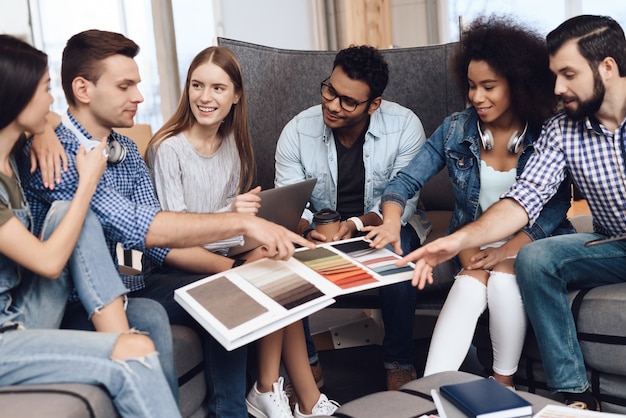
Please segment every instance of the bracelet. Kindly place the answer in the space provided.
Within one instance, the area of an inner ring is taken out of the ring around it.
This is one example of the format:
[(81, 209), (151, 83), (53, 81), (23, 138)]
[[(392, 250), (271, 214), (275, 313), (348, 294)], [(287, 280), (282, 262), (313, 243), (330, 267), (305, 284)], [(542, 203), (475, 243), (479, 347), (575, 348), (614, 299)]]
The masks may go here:
[(307, 229), (301, 234), (303, 238), (305, 238), (306, 239), (308, 234), (314, 230), (314, 228), (309, 228)]
[(236, 259), (235, 259), (231, 268), (234, 268), (243, 265), (246, 261), (247, 260), (243, 259), (238, 258)]
[(359, 233), (364, 227), (364, 225), (362, 221), (359, 217), (351, 217), (347, 219), (347, 221), (351, 221), (355, 224), (356, 228), (356, 229)]

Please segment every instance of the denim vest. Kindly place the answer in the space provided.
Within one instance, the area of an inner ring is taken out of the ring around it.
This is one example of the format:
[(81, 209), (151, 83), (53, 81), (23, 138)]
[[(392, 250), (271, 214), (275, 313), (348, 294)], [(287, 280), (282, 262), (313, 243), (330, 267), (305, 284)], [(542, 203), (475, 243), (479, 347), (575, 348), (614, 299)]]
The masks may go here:
[[(383, 200), (401, 203), (415, 194), (428, 180), (446, 166), (454, 193), (455, 204), (448, 232), (453, 232), (462, 226), (478, 218), (480, 212), (478, 200), (480, 191), (480, 140), (477, 125), (479, 119), (476, 110), (472, 107), (460, 112), (454, 113), (446, 118), (426, 142), (420, 151), (407, 166), (398, 173), (385, 190)], [(534, 240), (552, 235), (575, 232), (572, 226), (565, 217), (570, 206), (570, 182), (568, 177), (562, 184), (557, 193), (545, 206), (536, 222), (522, 229)], [(521, 173), (534, 150), (533, 144), (541, 132), (540, 126), (529, 126), (523, 141), (523, 149), (518, 157), (517, 168), (517, 176)]]
[[(18, 285), (23, 275), (24, 271), (22, 267), (9, 258), (0, 253), (0, 326), (8, 322), (17, 320), (21, 313), (12, 306), (13, 302), (12, 292)], [(12, 208), (8, 194), (4, 187), (0, 187), (0, 202), (10, 208), (14, 214), (24, 225), (27, 229), (31, 230), (32, 226), (32, 220), (29, 208), (22, 191), (22, 208)], [(10, 161), (14, 174), (17, 179), (20, 190), (22, 189), (19, 179), (18, 172), (12, 156)]]

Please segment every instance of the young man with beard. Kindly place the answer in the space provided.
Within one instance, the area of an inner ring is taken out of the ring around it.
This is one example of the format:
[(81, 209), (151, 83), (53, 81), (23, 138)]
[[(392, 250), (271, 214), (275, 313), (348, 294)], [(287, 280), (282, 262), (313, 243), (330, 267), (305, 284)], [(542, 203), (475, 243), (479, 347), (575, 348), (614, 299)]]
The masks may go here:
[(555, 94), (561, 98), (565, 109), (547, 122), (523, 173), (508, 192), (476, 221), (449, 235), (419, 249), (405, 257), (404, 261), (417, 261), (412, 283), (420, 288), (431, 282), (433, 266), (455, 256), (459, 251), (502, 239), (536, 220), (543, 206), (555, 193), (568, 172), (587, 199), (594, 219), (594, 232), (555, 236), (535, 241), (522, 248), (517, 257), (515, 267), (522, 298), (537, 338), (549, 387), (563, 394), (568, 405), (588, 409), (600, 409), (591, 392), (568, 298), (568, 289), (590, 288), (626, 281), (626, 241), (616, 241), (588, 247), (583, 244), (589, 240), (626, 233), (626, 213), (624, 206), (626, 187), (622, 175), (625, 164), (624, 145), (626, 138), (626, 40), (622, 28), (611, 17), (584, 15), (567, 20), (547, 36), (551, 70), (556, 75)]
[[(297, 231), (310, 241), (319, 242), (351, 238), (360, 233), (363, 226), (381, 224), (380, 199), (388, 181), (414, 157), (426, 139), (423, 127), (419, 119), (411, 110), (381, 98), (389, 77), (388, 66), (380, 52), (371, 46), (352, 46), (337, 52), (331, 74), (320, 86), (321, 103), (299, 113), (284, 128), (276, 145), (276, 187), (316, 177), (317, 182), (311, 197), (311, 208), (305, 209)], [(379, 288), (380, 302), (385, 331), (383, 346), (384, 365), (387, 370), (387, 388), (393, 391), (417, 376), (413, 364), (413, 323), (417, 293), (408, 282)], [(402, 216), (402, 251), (406, 254), (418, 247), (426, 234), (422, 225), (415, 216), (418, 194), (407, 203)], [(326, 208), (338, 211), (341, 218), (340, 228), (334, 237), (327, 237), (314, 229), (313, 212)], [(315, 354), (309, 350), (310, 362), (315, 365)]]

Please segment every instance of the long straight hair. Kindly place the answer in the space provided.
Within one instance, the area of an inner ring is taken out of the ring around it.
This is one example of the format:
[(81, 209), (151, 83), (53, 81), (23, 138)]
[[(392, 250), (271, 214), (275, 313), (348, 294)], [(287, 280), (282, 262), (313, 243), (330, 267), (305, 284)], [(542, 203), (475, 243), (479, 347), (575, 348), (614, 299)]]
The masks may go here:
[(0, 39), (0, 129), (4, 128), (13, 122), (29, 103), (33, 97), (41, 79), (47, 71), (48, 67), (47, 55), (21, 40), (10, 35), (1, 34)]
[(255, 166), (252, 143), (248, 126), (246, 100), (241, 66), (235, 55), (228, 48), (212, 46), (203, 50), (195, 56), (189, 67), (183, 92), (175, 112), (163, 126), (154, 135), (149, 142), (146, 153), (156, 152), (161, 143), (185, 130), (190, 128), (197, 122), (191, 110), (189, 99), (189, 91), (191, 76), (197, 67), (206, 63), (212, 63), (224, 70), (231, 80), (240, 98), (237, 104), (232, 106), (230, 111), (218, 129), (218, 133), (224, 138), (233, 134), (238, 151), (241, 167), (241, 176), (239, 182), (239, 192), (246, 192), (251, 188), (255, 173)]

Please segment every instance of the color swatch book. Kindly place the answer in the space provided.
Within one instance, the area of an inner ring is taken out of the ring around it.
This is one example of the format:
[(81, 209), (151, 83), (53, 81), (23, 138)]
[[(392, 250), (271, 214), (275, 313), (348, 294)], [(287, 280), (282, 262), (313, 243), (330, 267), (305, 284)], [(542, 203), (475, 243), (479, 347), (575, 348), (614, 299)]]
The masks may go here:
[(336, 296), (374, 288), (411, 279), (414, 265), (410, 264), (399, 267), (394, 264), (401, 258), (397, 254), (387, 249), (375, 249), (369, 246), (369, 242), (360, 237), (333, 243), (319, 245), (316, 249), (301, 249), (294, 254), (294, 258), (298, 260), (322, 276), (336, 287), (332, 293)]
[(379, 250), (371, 249), (368, 242), (361, 238), (320, 245), (314, 249), (299, 249), (290, 260), (284, 261), (266, 259), (244, 264), (228, 271), (210, 276), (175, 290), (174, 299), (186, 310), (218, 341), (229, 351), (247, 344), (299, 320), (332, 304), (336, 296), (411, 279), (414, 266), (397, 267), (394, 263), (400, 259), (395, 253), (386, 249)]

